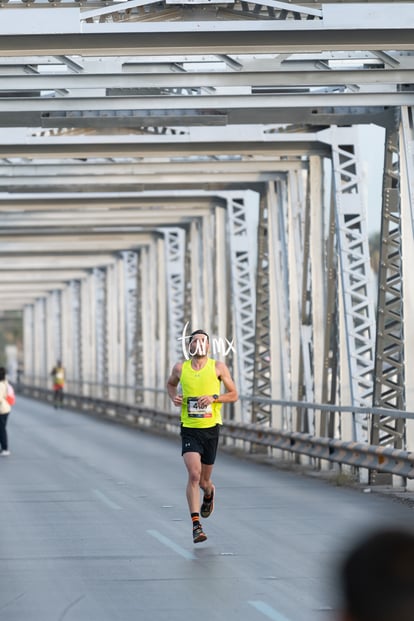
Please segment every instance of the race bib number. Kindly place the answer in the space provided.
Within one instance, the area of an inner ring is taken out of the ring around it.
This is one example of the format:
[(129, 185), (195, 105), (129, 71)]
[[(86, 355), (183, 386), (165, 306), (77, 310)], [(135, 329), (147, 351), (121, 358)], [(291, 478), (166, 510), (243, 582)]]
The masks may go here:
[(198, 397), (187, 397), (187, 411), (189, 417), (198, 418), (208, 418), (212, 417), (212, 413), (211, 404), (203, 408), (198, 406)]

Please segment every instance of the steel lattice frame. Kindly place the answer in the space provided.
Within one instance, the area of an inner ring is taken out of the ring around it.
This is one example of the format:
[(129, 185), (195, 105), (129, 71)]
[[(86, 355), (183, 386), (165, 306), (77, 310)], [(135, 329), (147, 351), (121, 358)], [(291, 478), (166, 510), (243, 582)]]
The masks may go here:
[(108, 374), (108, 367), (107, 363), (108, 357), (107, 346), (108, 348), (107, 329), (107, 272), (106, 268), (94, 268), (95, 294), (95, 314), (96, 322), (95, 326), (96, 342), (96, 370), (95, 381), (101, 386), (103, 398), (108, 397), (108, 385), (109, 381)]
[[(232, 278), (232, 305), (234, 320), (234, 330), (237, 355), (237, 363), (236, 368), (238, 386), (241, 394), (245, 396), (252, 396), (255, 358), (256, 302), (254, 294), (255, 290), (256, 256), (250, 250), (257, 244), (258, 208), (258, 194), (247, 193), (227, 197), (227, 220), (229, 240), (229, 259)], [(238, 414), (243, 421), (251, 422), (251, 404), (246, 401)]]
[[(247, 18), (262, 18), (280, 21), (295, 20), (320, 20), (323, 12), (318, 8), (294, 5), (268, 0), (251, 3), (237, 0), (233, 3), (222, 6), (218, 5), (216, 11), (234, 19)], [(116, 3), (109, 3), (103, 8), (87, 0), (82, 3), (86, 8), (90, 6), (89, 10), (85, 10), (81, 16), (82, 21), (98, 18), (103, 22), (128, 18), (139, 19), (142, 15), (142, 6), (146, 7), (145, 15), (148, 19), (150, 15), (154, 19), (161, 19), (164, 11), (171, 15), (172, 2), (161, 2), (157, 0), (131, 0), (120, 5)], [(189, 0), (180, 1), (181, 5), (192, 4)], [(50, 6), (47, 3), (33, 1), (38, 5)], [(177, 5), (174, 9), (178, 15), (181, 8)], [(58, 0), (59, 4), (63, 1)]]
[(409, 203), (411, 210), (411, 217), (413, 234), (414, 236), (414, 106), (402, 106), (401, 111), (402, 131), (405, 149), (406, 166), (407, 174)]
[[(310, 188), (310, 174), (307, 178), (306, 195), (305, 202), (301, 205), (304, 221), (302, 226), (303, 230), (297, 232), (302, 234), (299, 240), (301, 248), (302, 268), (300, 309), (300, 323), (301, 341), (298, 384), (298, 401), (314, 402), (314, 363), (313, 315), (312, 274), (311, 251), (311, 211)], [(297, 414), (296, 431), (314, 433), (314, 415), (312, 411), (298, 408)]]
[[(229, 246), (226, 233), (226, 225), (227, 215), (225, 206), (226, 202), (220, 199), (214, 208), (214, 214), (211, 218), (211, 224), (212, 228), (208, 231), (214, 243), (212, 250), (212, 272), (211, 279), (216, 286), (208, 288), (211, 290), (212, 326), (212, 332), (223, 338), (230, 338), (233, 332), (233, 328), (231, 298), (231, 287), (229, 286), (230, 272), (230, 267), (228, 257), (228, 250)], [(227, 353), (225, 361), (229, 368), (233, 370), (233, 351), (231, 350)]]
[[(326, 271), (327, 275), (325, 307), (326, 307), (324, 341), (321, 403), (332, 404), (337, 403), (339, 366), (339, 302), (338, 297), (339, 269), (338, 258), (336, 250), (336, 238), (334, 189), (332, 179), (332, 188), (330, 202), (328, 234), (326, 259)], [(335, 437), (335, 414), (334, 409), (331, 413), (324, 411), (320, 413), (319, 436)]]
[(40, 377), (44, 376), (47, 372), (46, 366), (47, 356), (46, 322), (46, 302), (45, 298), (38, 298), (34, 305), (34, 322), (35, 330), (33, 343), (35, 350), (35, 372), (36, 376)]
[[(356, 152), (357, 137), (355, 128), (337, 128), (333, 127), (330, 132), (332, 148), (332, 157), (336, 206), (336, 222), (337, 240), (341, 270), (343, 317), (347, 367), (345, 376), (349, 385), (351, 404), (364, 406), (372, 404), (373, 385), (375, 330), (375, 321), (373, 305), (370, 259), (364, 207), (360, 191), (359, 164)], [(352, 434), (355, 441), (368, 441), (368, 427), (367, 416), (354, 414)]]
[(34, 306), (32, 304), (24, 306), (23, 321), (24, 351), (24, 374), (28, 381), (35, 383), (35, 368), (34, 357), (35, 353), (34, 342), (34, 334), (35, 330), (34, 321)]
[[(401, 207), (400, 186), (399, 115), (396, 111), (396, 123), (394, 128), (387, 129), (385, 145), (385, 158), (383, 184), (383, 197), (378, 295), (376, 352), (375, 363), (375, 382), (373, 400), (373, 406), (401, 410), (405, 409), (405, 377), (403, 291), (402, 256)], [(371, 444), (398, 448), (403, 448), (404, 440), (405, 420), (393, 417), (391, 411), (389, 416), (372, 415)]]
[[(188, 321), (191, 331), (198, 328), (194, 326), (199, 326), (198, 315), (198, 311), (201, 300), (200, 301), (199, 280), (195, 271), (195, 265), (199, 265), (200, 256), (199, 249), (199, 239), (198, 220), (192, 222), (188, 230), (186, 230), (184, 256), (184, 309), (183, 324), (186, 325)], [(197, 302), (193, 305), (193, 299)]]
[[(260, 197), (258, 236), (256, 294), (256, 341), (254, 371), (253, 392), (254, 396), (271, 399), (271, 371), (270, 362), (271, 358), (270, 337), (270, 293), (269, 270), (269, 208), (264, 191)], [(270, 404), (254, 402), (252, 408), (252, 422), (266, 422), (271, 424), (271, 408)]]
[(48, 346), (48, 359), (47, 368), (51, 369), (58, 360), (62, 360), (62, 312), (61, 305), (62, 296), (60, 290), (53, 290), (47, 298), (47, 335), (46, 335)]
[[(59, 195), (70, 184), (79, 201), (85, 200), (84, 175), (93, 190), (102, 187), (104, 196), (138, 188), (178, 188), (194, 182), (200, 187), (248, 187), (269, 178), (271, 139), (296, 133), (295, 122), (303, 127), (301, 156), (309, 157), (311, 141), (317, 142), (312, 126), (376, 122), (389, 116), (389, 107), (412, 101), (413, 70), (412, 3), (403, 3), (389, 28), (384, 14), (391, 15), (392, 3), (382, 3), (382, 11), (371, 11), (370, 3), (354, 3), (352, 12), (334, 1), (303, 6), (272, 0), (256, 3), (210, 4), (198, 9), (191, 0), (176, 4), (147, 0), (116, 2), (57, 0), (52, 6), (45, 0), (22, 1), (21, 24), (11, 15), (20, 2), (0, 2), (1, 22), (0, 48), (14, 58), (16, 71), (0, 76), (1, 91), (19, 95), (3, 97), (0, 119), (1, 127), (25, 127), (36, 118), (43, 129), (2, 143), (1, 187), (13, 194), (24, 189), (29, 205), (41, 203), (39, 189)], [(220, 238), (221, 263), (215, 263), (214, 295), (220, 304), (220, 332), (233, 322), (239, 354), (238, 382), (241, 393), (260, 392), (287, 399), (314, 397), (315, 298), (313, 261), (309, 263), (312, 220), (301, 202), (293, 215), (289, 202), (296, 191), (288, 154), (289, 187), (278, 181), (276, 197), (268, 192), (268, 214), (261, 213), (257, 288), (248, 285), (250, 265), (256, 258), (242, 255), (256, 247), (245, 240), (241, 218), (236, 233), (234, 213), (229, 218), (229, 256), (223, 261), (225, 252)], [(373, 314), (365, 304), (369, 296), (367, 236), (363, 222), (354, 141), (334, 138), (336, 225), (329, 233), (326, 333), (322, 401), (347, 400), (347, 387), (339, 389), (339, 373), (349, 385), (352, 403), (365, 405), (371, 396), (373, 371), (371, 321)], [(190, 259), (188, 242), (155, 247), (140, 251), (137, 323), (137, 357), (145, 361), (145, 369), (136, 364), (137, 384), (158, 387), (163, 381), (164, 364), (182, 356), (179, 337), (189, 311), (194, 321), (214, 322), (214, 304), (201, 313), (198, 306), (214, 259), (208, 254), (209, 224), (194, 219), (183, 224), (191, 234), (193, 255)], [(90, 359), (98, 355), (92, 379), (107, 383), (109, 346), (115, 346), (114, 270), (102, 268), (107, 283), (98, 282), (88, 320), (95, 333)], [(74, 373), (84, 357), (72, 339), (86, 312), (82, 304), (80, 320), (70, 294), (65, 292), (67, 326), (62, 351), (73, 359)], [(407, 167), (412, 189), (413, 153), (412, 108), (408, 110)], [(134, 336), (133, 307), (128, 292), (125, 307), (128, 343)], [(117, 129), (133, 129), (129, 151), (122, 140), (110, 146)], [(37, 352), (40, 316), (34, 304), (31, 344)], [(25, 31), (37, 17), (34, 11), (49, 17), (41, 21), (40, 31), (25, 40)], [(322, 433), (334, 434), (334, 417), (321, 416)], [(366, 439), (366, 420), (357, 420), (355, 439)], [(204, 16), (198, 22), (186, 20), (187, 4)], [(86, 130), (79, 143), (64, 145), (80, 127)], [(231, 280), (232, 296), (227, 310), (221, 300)], [(105, 133), (113, 135), (107, 140), (89, 142), (94, 131)], [(238, 123), (244, 124), (243, 142), (231, 135)], [(36, 374), (45, 366), (39, 357), (31, 364)], [(165, 224), (155, 209), (142, 220), (155, 215), (158, 227)], [(339, 245), (341, 274), (336, 261), (334, 241)], [(56, 69), (42, 75), (42, 66), (50, 62)], [(214, 168), (225, 168), (228, 176), (220, 179)], [(129, 347), (118, 347), (119, 356), (129, 356)], [(30, 227), (29, 210), (23, 210), (26, 228)], [(105, 71), (96, 72), (97, 59), (105, 64)], [(297, 218), (304, 214), (304, 238)], [(145, 40), (152, 45), (153, 55), (148, 58)], [(13, 210), (15, 206), (7, 198), (2, 207)], [(11, 17), (11, 33), (1, 30)], [(287, 132), (274, 123), (292, 124)], [(311, 419), (297, 428), (312, 429)], [(292, 422), (281, 416), (282, 429)], [(204, 142), (197, 126), (204, 123)], [(257, 151), (245, 151), (253, 140)], [(81, 151), (86, 161), (73, 161)], [(205, 161), (209, 174), (199, 174)], [(397, 249), (398, 233), (390, 232)], [(403, 372), (395, 392), (402, 390)], [(42, 158), (56, 161), (43, 167)], [(263, 232), (267, 229), (269, 240), (266, 248)], [(269, 389), (268, 351), (272, 381)], [(123, 169), (129, 157), (129, 176)], [(252, 368), (261, 375), (252, 380)], [(271, 300), (264, 301), (266, 286)], [(223, 278), (222, 265), (230, 278)], [(390, 266), (395, 256), (387, 255)], [(350, 130), (335, 130), (346, 135)]]
[(124, 282), (125, 319), (125, 384), (128, 386), (134, 386), (137, 378), (137, 325), (138, 303), (137, 298), (138, 276), (138, 253), (135, 251), (126, 251), (122, 253), (123, 280)]
[(71, 325), (72, 356), (71, 373), (71, 380), (76, 384), (72, 388), (79, 391), (83, 375), (82, 370), (82, 335), (81, 292), (81, 283), (77, 280), (73, 280), (70, 284), (72, 318)]
[(137, 403), (143, 401), (144, 397), (143, 393), (140, 389), (144, 384), (144, 374), (143, 369), (144, 365), (143, 354), (143, 328), (142, 313), (140, 309), (140, 303), (142, 299), (142, 284), (141, 261), (141, 256), (142, 250), (140, 249), (136, 251), (137, 260), (136, 273), (136, 312), (134, 324), (135, 324), (135, 342), (134, 346), (135, 360), (135, 376), (133, 381), (136, 388), (135, 393), (135, 400)]
[(200, 249), (201, 253), (200, 260), (203, 267), (201, 274), (201, 280), (200, 284), (203, 295), (203, 306), (201, 314), (201, 323), (210, 334), (213, 334), (213, 338), (218, 335), (213, 331), (214, 317), (218, 311), (217, 307), (214, 304), (214, 296), (212, 293), (214, 278), (214, 255), (216, 242), (214, 234), (215, 220), (215, 214), (212, 212), (200, 218)]
[[(288, 183), (287, 176), (282, 176), (279, 181), (274, 184), (269, 184), (267, 194), (267, 202), (269, 213), (269, 269), (271, 320), (271, 334), (270, 338), (271, 352), (272, 397), (286, 400), (293, 400), (291, 376), (292, 375), (291, 356), (289, 293), (288, 233), (287, 222), (288, 200)], [(292, 414), (290, 408), (274, 408), (272, 415), (272, 426), (284, 430), (292, 430)]]
[(185, 321), (185, 267), (186, 231), (181, 227), (163, 229), (165, 240), (166, 282), (168, 306), (168, 329), (169, 333), (168, 344), (168, 353), (169, 367), (182, 358), (182, 348), (180, 338), (183, 332)]

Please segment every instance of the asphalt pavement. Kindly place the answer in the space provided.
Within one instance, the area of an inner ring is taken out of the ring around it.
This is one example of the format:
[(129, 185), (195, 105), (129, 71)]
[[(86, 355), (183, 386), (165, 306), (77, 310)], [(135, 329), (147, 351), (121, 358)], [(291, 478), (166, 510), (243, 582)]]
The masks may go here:
[(179, 437), (165, 437), (67, 410), (54, 410), (51, 406), (19, 397), (8, 422), (11, 455), (0, 459), (0, 621), (260, 621), (336, 621), (335, 569), (337, 560), (358, 534), (382, 525), (401, 526), (413, 520), (414, 509), (393, 499), (332, 484), (219, 452), (213, 479), (216, 486), (216, 506), (213, 515), (202, 522), (209, 539), (194, 546), (185, 495), (186, 473), (181, 457)]

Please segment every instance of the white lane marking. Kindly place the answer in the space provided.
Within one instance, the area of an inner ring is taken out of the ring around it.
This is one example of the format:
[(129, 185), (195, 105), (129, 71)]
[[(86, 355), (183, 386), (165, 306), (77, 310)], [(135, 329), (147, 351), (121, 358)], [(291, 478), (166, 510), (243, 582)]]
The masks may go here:
[(186, 550), (169, 539), (157, 531), (155, 530), (147, 530), (148, 533), (159, 541), (184, 558), (188, 560), (195, 560), (196, 558), (194, 554)]
[(255, 600), (253, 601), (248, 601), (249, 604), (255, 608), (265, 616), (273, 621), (290, 621), (286, 617), (281, 614), (264, 602), (259, 600)]
[(117, 504), (107, 497), (104, 493), (97, 489), (92, 489), (93, 493), (105, 504), (111, 508), (116, 510), (120, 510), (123, 508)]

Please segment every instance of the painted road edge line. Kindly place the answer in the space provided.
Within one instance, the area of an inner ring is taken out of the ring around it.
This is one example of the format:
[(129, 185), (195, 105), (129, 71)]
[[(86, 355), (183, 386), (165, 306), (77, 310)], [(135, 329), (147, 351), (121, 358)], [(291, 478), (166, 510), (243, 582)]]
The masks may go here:
[(92, 489), (93, 493), (105, 504), (111, 508), (116, 510), (120, 510), (123, 508), (122, 507), (115, 503), (102, 492), (98, 489)]
[(184, 558), (188, 560), (195, 560), (196, 558), (194, 554), (183, 548), (168, 538), (163, 535), (157, 530), (146, 530), (150, 535), (169, 548)]
[(269, 619), (273, 621), (289, 621), (288, 619), (269, 605), (264, 602), (260, 600), (249, 600), (248, 603), (255, 608)]

